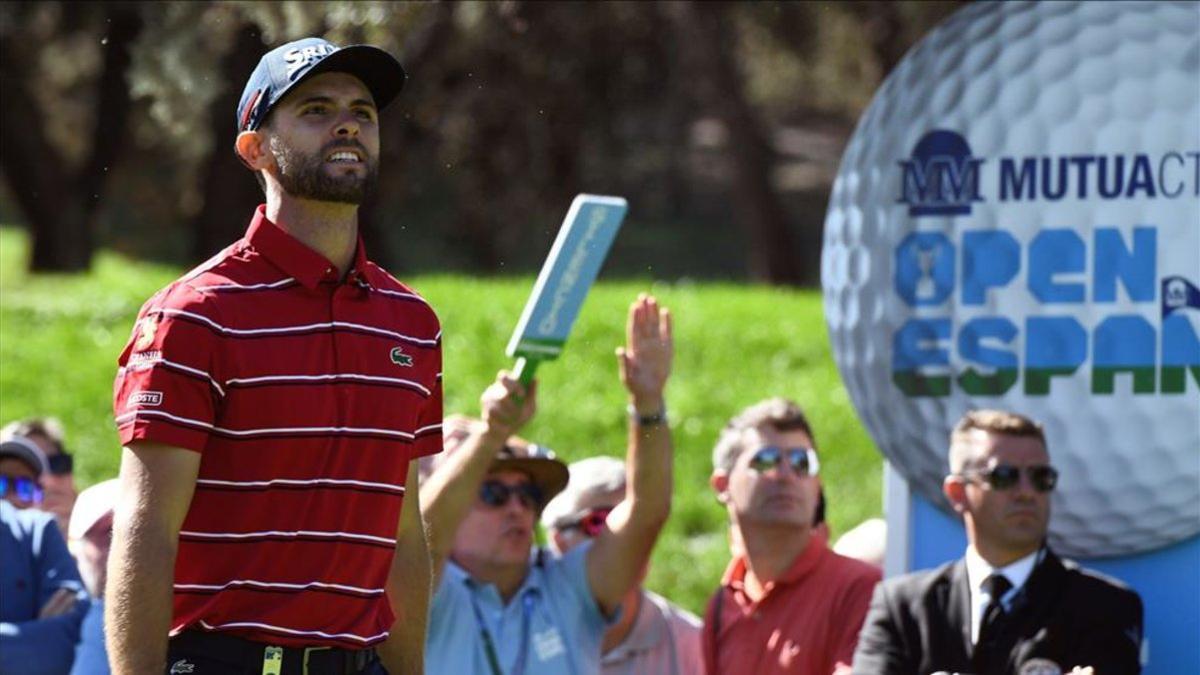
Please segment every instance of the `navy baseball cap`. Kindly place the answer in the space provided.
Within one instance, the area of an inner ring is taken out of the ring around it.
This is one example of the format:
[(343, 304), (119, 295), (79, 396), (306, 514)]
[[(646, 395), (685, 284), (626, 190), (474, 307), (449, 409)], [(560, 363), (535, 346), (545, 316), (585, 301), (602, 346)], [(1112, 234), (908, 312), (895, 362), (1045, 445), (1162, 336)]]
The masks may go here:
[(323, 39), (310, 37), (288, 43), (269, 52), (262, 57), (246, 84), (237, 109), (238, 132), (258, 129), (270, 111), (290, 90), (308, 78), (320, 73), (331, 72), (343, 72), (353, 75), (362, 81), (371, 93), (377, 108), (382, 110), (393, 100), (403, 87), (406, 75), (400, 63), (386, 51), (370, 45), (356, 45), (340, 47)]

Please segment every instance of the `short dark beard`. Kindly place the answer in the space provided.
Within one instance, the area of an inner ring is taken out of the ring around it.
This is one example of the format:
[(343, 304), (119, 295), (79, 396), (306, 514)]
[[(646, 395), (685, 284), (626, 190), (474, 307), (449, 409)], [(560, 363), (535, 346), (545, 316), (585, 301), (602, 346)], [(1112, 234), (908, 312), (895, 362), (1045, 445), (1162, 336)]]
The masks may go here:
[[(333, 142), (324, 147), (318, 155), (305, 155), (279, 141), (277, 137), (271, 137), (270, 147), (275, 156), (279, 170), (278, 179), (284, 191), (293, 197), (320, 201), (361, 205), (368, 194), (374, 190), (377, 181), (378, 169), (377, 160), (370, 158), (362, 145), (353, 141)], [(325, 157), (338, 149), (356, 149), (364, 159), (366, 166), (366, 175), (359, 177), (354, 175), (330, 176), (324, 172)]]

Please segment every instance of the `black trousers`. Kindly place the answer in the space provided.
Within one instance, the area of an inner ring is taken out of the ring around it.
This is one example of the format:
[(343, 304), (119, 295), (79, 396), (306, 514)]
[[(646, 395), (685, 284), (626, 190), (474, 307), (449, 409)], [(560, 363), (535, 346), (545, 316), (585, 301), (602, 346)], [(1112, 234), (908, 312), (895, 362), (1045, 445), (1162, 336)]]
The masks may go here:
[[(275, 651), (269, 643), (257, 642), (226, 634), (198, 631), (186, 631), (169, 640), (166, 675), (261, 675), (265, 672), (277, 672), (281, 675), (387, 675), (374, 649), (355, 650), (335, 648), (312, 647), (308, 648), (280, 647)], [(264, 669), (269, 658), (279, 670)]]

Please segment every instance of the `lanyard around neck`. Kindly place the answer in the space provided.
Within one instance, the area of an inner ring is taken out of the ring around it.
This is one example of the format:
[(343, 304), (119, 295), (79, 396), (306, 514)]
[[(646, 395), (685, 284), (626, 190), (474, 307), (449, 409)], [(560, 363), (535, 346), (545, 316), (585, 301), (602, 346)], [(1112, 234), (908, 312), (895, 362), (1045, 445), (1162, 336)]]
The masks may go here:
[[(535, 590), (529, 589), (522, 594), (522, 610), (521, 633), (518, 654), (511, 675), (523, 675), (526, 667), (532, 611), (535, 600)], [(486, 624), (473, 592), (470, 593), (472, 607), (483, 643), (485, 653), (492, 675), (504, 675), (499, 659), (494, 640)]]

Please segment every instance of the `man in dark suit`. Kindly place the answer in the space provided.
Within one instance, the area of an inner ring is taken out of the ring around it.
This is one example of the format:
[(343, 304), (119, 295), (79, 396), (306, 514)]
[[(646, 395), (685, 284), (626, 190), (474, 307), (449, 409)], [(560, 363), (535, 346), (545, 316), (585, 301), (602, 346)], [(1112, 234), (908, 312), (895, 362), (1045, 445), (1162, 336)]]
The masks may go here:
[(926, 571), (881, 582), (877, 588), (852, 661), (854, 674), (1005, 673), (1048, 675), (1073, 671), (1100, 675), (1139, 673), (1143, 607), (1137, 594), (1120, 583), (1061, 560), (1045, 544), (1051, 496), (1058, 473), (1050, 464), (1042, 426), (1025, 417), (1001, 411), (970, 411), (951, 433), (950, 472), (943, 484), (945, 496), (964, 521), (969, 546), (963, 559)]

